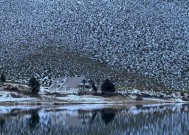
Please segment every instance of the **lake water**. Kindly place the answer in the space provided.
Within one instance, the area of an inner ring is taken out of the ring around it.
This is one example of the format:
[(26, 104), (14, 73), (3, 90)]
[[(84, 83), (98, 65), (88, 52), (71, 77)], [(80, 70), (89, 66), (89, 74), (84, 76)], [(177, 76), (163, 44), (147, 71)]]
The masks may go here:
[(49, 106), (37, 107), (26, 106), (6, 107), (0, 107), (0, 133), (6, 135), (25, 135), (29, 134), (38, 135), (189, 135), (189, 105), (179, 104), (172, 104), (170, 105), (129, 105), (125, 106), (119, 105), (78, 105), (60, 106), (56, 106), (47, 107)]

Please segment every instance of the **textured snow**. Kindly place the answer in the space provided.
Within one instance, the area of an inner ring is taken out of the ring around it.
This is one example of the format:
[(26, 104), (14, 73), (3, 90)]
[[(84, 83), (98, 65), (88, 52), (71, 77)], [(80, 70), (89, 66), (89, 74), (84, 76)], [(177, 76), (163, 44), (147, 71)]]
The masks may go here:
[(27, 101), (36, 100), (36, 98), (28, 98), (30, 97), (25, 98), (21, 97), (23, 98), (16, 98), (10, 97), (4, 98), (5, 97), (1, 98), (0, 99), (1, 102), (12, 101), (18, 102), (21, 101)]
[(36, 98), (32, 98), (25, 96), (22, 97), (20, 94), (21, 97), (19, 98), (15, 98), (11, 96), (11, 94), (18, 95), (19, 95), (19, 94), (15, 92), (1, 91), (0, 92), (1, 97), (0, 95), (0, 100), (1, 102), (5, 102), (9, 101), (7, 102), (12, 101), (16, 102), (23, 101), (29, 101), (36, 100)]
[(102, 97), (97, 96), (99, 97), (97, 97), (90, 95), (85, 95), (81, 96), (73, 95), (69, 94), (71, 95), (67, 95), (66, 97), (57, 97), (57, 99), (60, 99), (72, 102), (79, 103), (96, 103), (94, 104), (103, 103), (107, 103), (109, 102), (104, 100), (106, 99)]

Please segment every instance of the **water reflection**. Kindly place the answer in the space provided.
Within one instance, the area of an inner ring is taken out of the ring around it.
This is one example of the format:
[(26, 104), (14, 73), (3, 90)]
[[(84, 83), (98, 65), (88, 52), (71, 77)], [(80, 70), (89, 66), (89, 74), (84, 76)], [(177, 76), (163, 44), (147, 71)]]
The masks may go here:
[(138, 109), (140, 109), (144, 106), (142, 105), (136, 105), (137, 110)]
[(107, 126), (112, 120), (113, 122), (113, 120), (115, 116), (116, 110), (114, 109), (105, 109), (101, 111), (101, 117), (102, 119), (105, 123)]
[(174, 105), (148, 105), (116, 106), (97, 108), (96, 107), (92, 109), (87, 108), (77, 107), (77, 109), (71, 109), (71, 106), (46, 107), (41, 109), (27, 109), (23, 110), (19, 108), (14, 108), (5, 113), (0, 113), (0, 123), (1, 133), (6, 135), (19, 134), (40, 134), (48, 134), (57, 135), (61, 134), (66, 135), (98, 135), (125, 135), (129, 134), (152, 135), (162, 135), (175, 134), (173, 135), (189, 134), (189, 105), (182, 105), (176, 104)]
[(92, 124), (95, 119), (97, 115), (97, 111), (94, 111), (92, 114), (91, 122)]
[(38, 112), (35, 110), (31, 112), (31, 117), (29, 119), (29, 127), (30, 129), (34, 129), (39, 123), (40, 118)]
[(0, 127), (1, 135), (3, 133), (3, 129), (5, 122), (4, 118), (0, 117)]
[(2, 130), (3, 128), (3, 127), (5, 123), (5, 122), (4, 118), (0, 118), (0, 126)]

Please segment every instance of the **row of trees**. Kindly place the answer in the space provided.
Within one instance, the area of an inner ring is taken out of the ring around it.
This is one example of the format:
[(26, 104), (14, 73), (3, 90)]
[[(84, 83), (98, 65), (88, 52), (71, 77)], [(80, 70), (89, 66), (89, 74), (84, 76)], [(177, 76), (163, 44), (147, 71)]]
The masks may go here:
[[(103, 94), (108, 93), (114, 93), (115, 91), (115, 85), (108, 79), (106, 79), (103, 83), (101, 87), (101, 91)], [(37, 94), (39, 92), (40, 88), (40, 84), (38, 80), (34, 77), (32, 77), (31, 79), (30, 77), (29, 83), (30, 84), (28, 84), (31, 89), (31, 90), (33, 94)], [(95, 85), (94, 84), (93, 82), (92, 85), (93, 90), (97, 92), (97, 89)]]
[[(30, 88), (32, 93), (34, 94), (38, 94), (38, 93), (40, 90), (40, 83), (35, 77), (31, 77), (29, 81), (28, 85)], [(109, 92), (115, 92), (115, 85), (108, 79), (106, 79), (103, 83), (101, 87), (101, 91), (103, 94)], [(6, 81), (6, 77), (3, 71), (0, 78), (1, 83), (2, 82), (5, 82)], [(92, 86), (93, 90), (97, 92), (97, 88), (94, 83), (93, 81)]]
[[(108, 79), (106, 79), (103, 83), (101, 87), (101, 90), (102, 94), (109, 93), (114, 93), (115, 91), (115, 85)], [(34, 77), (32, 77), (31, 79), (30, 77), (29, 83), (30, 84), (28, 84), (31, 89), (31, 90), (33, 94), (37, 94), (39, 92), (40, 88), (40, 84), (38, 80)], [(94, 83), (95, 82), (91, 82), (91, 84), (93, 91), (97, 92), (97, 88)]]

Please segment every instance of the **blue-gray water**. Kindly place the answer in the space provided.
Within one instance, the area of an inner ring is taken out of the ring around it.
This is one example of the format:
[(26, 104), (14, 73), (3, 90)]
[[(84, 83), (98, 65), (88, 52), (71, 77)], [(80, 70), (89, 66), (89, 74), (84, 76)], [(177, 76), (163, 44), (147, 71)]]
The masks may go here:
[(101, 105), (84, 105), (49, 107), (0, 107), (0, 128), (1, 134), (8, 135), (24, 135), (28, 134), (39, 135), (90, 135), (153, 135), (185, 135), (189, 134), (189, 105), (174, 104), (172, 105), (154, 105), (122, 106), (120, 105), (104, 107)]

